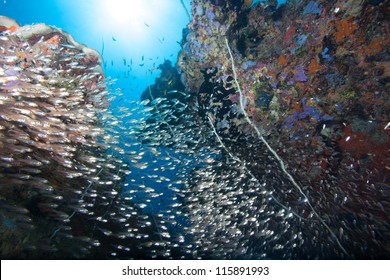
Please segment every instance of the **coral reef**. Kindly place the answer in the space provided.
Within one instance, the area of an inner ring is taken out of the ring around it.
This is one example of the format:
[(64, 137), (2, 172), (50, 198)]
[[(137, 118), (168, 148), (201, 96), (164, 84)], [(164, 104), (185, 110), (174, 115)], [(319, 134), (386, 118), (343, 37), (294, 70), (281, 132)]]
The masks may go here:
[[(123, 188), (123, 177), (131, 171), (122, 169), (123, 162), (115, 151), (122, 151), (115, 143), (115, 136), (107, 132), (118, 121), (108, 114), (109, 100), (107, 82), (101, 70), (101, 57), (96, 51), (74, 41), (71, 36), (59, 29), (41, 24), (21, 27), (12, 20), (2, 16), (0, 30), (0, 257), (5, 258), (109, 258), (118, 257), (132, 247), (131, 257), (146, 257), (146, 253), (137, 248), (137, 240), (156, 231), (153, 225), (140, 227), (135, 235), (127, 229), (131, 225), (137, 227), (139, 207), (128, 202), (129, 197), (119, 194)], [(148, 221), (148, 215), (143, 215), (142, 222)], [(134, 237), (123, 240), (130, 233)]]
[[(389, 101), (387, 97), (389, 77), (387, 69), (389, 45), (388, 1), (288, 1), (277, 8), (273, 0), (257, 3), (249, 9), (232, 1), (209, 1), (193, 0), (192, 18), (177, 64), (178, 71), (185, 88), (203, 105), (199, 110), (207, 112), (205, 123), (214, 127), (218, 142), (222, 142), (230, 153), (238, 153), (242, 161), (256, 161), (254, 148), (249, 147), (266, 148), (260, 145), (230, 134), (233, 127), (237, 127), (239, 133), (253, 133), (253, 129), (244, 124), (241, 118), (232, 113), (246, 112), (256, 127), (285, 162), (288, 170), (303, 188), (314, 208), (332, 228), (348, 253), (336, 256), (351, 258), (381, 258), (390, 256), (389, 205), (386, 201), (389, 197)], [(236, 69), (233, 74), (225, 37), (230, 44)], [(246, 151), (235, 148), (228, 136), (248, 147)], [(232, 86), (231, 81), (234, 73), (240, 85)], [(204, 75), (210, 68), (214, 72), (213, 76)], [(226, 103), (226, 93), (231, 103)], [(258, 171), (248, 168), (256, 175)], [(240, 86), (243, 94), (238, 94)]]
[(180, 76), (172, 65), (171, 61), (165, 60), (163, 64), (162, 64), (157, 67), (161, 70), (161, 74), (155, 80), (154, 84), (148, 88), (144, 90), (141, 96), (141, 101), (148, 100), (152, 100), (156, 98), (167, 98), (172, 99), (176, 98), (179, 100), (183, 100), (185, 99), (183, 95), (178, 92), (184, 91), (184, 85), (181, 83)]

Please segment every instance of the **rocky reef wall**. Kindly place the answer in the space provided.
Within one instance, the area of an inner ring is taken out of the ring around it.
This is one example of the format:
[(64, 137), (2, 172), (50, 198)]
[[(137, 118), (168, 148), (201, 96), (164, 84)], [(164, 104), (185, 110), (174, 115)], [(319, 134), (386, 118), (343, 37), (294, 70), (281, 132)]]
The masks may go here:
[[(249, 168), (261, 177), (261, 155), (256, 160), (257, 149), (267, 149), (256, 144), (260, 139), (252, 138), (253, 142), (241, 140), (240, 144), (228, 144), (235, 126), (241, 134), (255, 133), (245, 120), (233, 113), (244, 109), (252, 121), (286, 164), (288, 169), (304, 188), (318, 211), (325, 214), (327, 220), (353, 257), (366, 258), (370, 256), (385, 257), (389, 254), (389, 171), (389, 78), (389, 1), (289, 1), (277, 7), (277, 1), (264, 1), (248, 8), (243, 1), (211, 1), (193, 0), (192, 5), (192, 18), (182, 42), (183, 47), (177, 62), (178, 71), (186, 88), (207, 110), (219, 135), (231, 151), (252, 163), (258, 161), (258, 167)], [(237, 87), (232, 81), (234, 76), (231, 59), (228, 52), (229, 45), (232, 50), (237, 78), (243, 93), (242, 100)], [(213, 72), (212, 77), (204, 72)]]
[[(117, 121), (109, 112), (109, 96), (106, 79), (102, 71), (100, 53), (75, 41), (71, 35), (57, 28), (41, 24), (21, 27), (12, 19), (0, 16), (0, 257), (8, 259), (13, 258), (22, 259), (110, 258), (119, 257), (131, 247), (131, 254), (126, 257), (145, 257), (145, 253), (136, 248), (135, 237), (146, 236), (149, 229), (138, 229), (136, 235), (123, 241), (125, 236), (132, 233), (128, 231), (129, 225), (137, 227), (139, 217), (138, 208), (120, 193), (123, 188), (123, 178), (130, 170), (121, 168), (123, 163), (119, 157), (114, 155), (113, 149), (121, 151), (116, 145), (113, 133), (108, 133), (111, 124)], [(148, 220), (148, 215), (143, 215), (142, 221)]]

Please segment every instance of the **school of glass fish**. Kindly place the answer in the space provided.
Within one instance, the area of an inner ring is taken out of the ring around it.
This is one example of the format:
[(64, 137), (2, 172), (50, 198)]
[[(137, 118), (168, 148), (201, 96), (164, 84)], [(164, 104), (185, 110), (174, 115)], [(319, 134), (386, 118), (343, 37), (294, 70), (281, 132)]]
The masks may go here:
[[(346, 210), (337, 212), (351, 199), (363, 199), (355, 194), (345, 194), (334, 178), (323, 179), (318, 190), (303, 185), (304, 196), (297, 190), (280, 167), (280, 163), (258, 138), (245, 120), (242, 109), (232, 103), (228, 95), (235, 89), (232, 77), (220, 82), (215, 76), (212, 68), (204, 72), (205, 80), (196, 96), (181, 92), (170, 92), (183, 95), (182, 99), (166, 97), (150, 98), (140, 102), (127, 101), (121, 92), (114, 90), (99, 70), (100, 58), (71, 45), (61, 33), (33, 35), (25, 39), (10, 31), (2, 31), (0, 39), (0, 254), (2, 258), (44, 258), (217, 259), (250, 259), (269, 258), (276, 259), (355, 258), (386, 255), (390, 250), (386, 244), (388, 225), (379, 221), (374, 224), (358, 224), (369, 219)], [(123, 98), (120, 107), (110, 108), (110, 102), (119, 97)], [(366, 201), (376, 207), (387, 207), (384, 201)], [(329, 200), (322, 188), (330, 189), (334, 199)], [(328, 211), (329, 204), (335, 208), (334, 213)]]

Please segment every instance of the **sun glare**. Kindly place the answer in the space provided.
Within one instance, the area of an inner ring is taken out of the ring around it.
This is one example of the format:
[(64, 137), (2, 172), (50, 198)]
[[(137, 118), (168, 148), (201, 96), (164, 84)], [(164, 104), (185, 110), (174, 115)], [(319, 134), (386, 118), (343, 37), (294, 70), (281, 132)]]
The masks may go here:
[(116, 31), (119, 33), (126, 33), (127, 35), (139, 37), (139, 35), (145, 35), (149, 24), (156, 21), (159, 16), (154, 8), (153, 3), (155, 1), (135, 0), (102, 0), (101, 11), (103, 20), (102, 23), (105, 28), (109, 28), (112, 32)]

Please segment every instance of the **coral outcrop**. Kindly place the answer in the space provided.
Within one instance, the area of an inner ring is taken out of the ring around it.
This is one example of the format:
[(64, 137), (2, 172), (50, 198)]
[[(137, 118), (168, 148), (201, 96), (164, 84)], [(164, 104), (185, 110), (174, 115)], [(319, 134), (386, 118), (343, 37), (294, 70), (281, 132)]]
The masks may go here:
[[(390, 142), (388, 89), (389, 85), (388, 57), (389, 43), (388, 1), (288, 1), (280, 6), (274, 1), (263, 1), (248, 8), (243, 1), (211, 1), (193, 0), (192, 5), (192, 19), (177, 62), (177, 68), (186, 89), (202, 104), (202, 99), (207, 101), (207, 110), (211, 123), (227, 146), (231, 128), (236, 126), (243, 134), (254, 133), (243, 120), (232, 113), (245, 110), (266, 139), (281, 157), (311, 200), (317, 211), (322, 213), (350, 254), (350, 258), (386, 258), (390, 255), (389, 216), (389, 149)], [(253, 142), (241, 142), (242, 148), (230, 143), (226, 149), (251, 162), (256, 161), (255, 138)], [(238, 80), (244, 94), (241, 101), (237, 88), (231, 84), (233, 73), (225, 38), (229, 41), (232, 51)], [(231, 103), (227, 108), (226, 93)], [(252, 172), (261, 176), (254, 166)], [(203, 73), (212, 71), (212, 77)]]
[[(122, 161), (109, 152), (110, 148), (118, 149), (113, 143), (113, 136), (108, 135), (106, 130), (112, 119), (106, 112), (109, 105), (106, 81), (102, 71), (100, 54), (75, 41), (71, 35), (57, 28), (44, 25), (20, 26), (12, 19), (1, 17), (0, 22), (0, 234), (0, 257), (5, 258), (102, 258), (119, 257), (128, 247), (132, 247), (132, 257), (146, 255), (136, 247), (135, 238), (122, 241), (128, 232), (125, 225), (135, 226), (138, 220), (137, 207), (127, 201), (127, 197), (118, 195), (123, 186), (123, 176), (129, 170), (120, 170)], [(137, 236), (148, 236), (149, 228), (137, 230)], [(114, 213), (115, 218), (105, 219)]]

